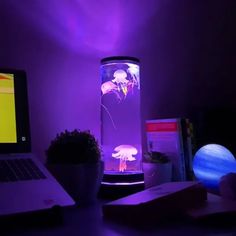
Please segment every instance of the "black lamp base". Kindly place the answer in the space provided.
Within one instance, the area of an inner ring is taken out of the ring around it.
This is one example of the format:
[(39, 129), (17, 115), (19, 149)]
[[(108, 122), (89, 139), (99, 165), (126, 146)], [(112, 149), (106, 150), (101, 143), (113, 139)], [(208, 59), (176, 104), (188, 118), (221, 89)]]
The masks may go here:
[(109, 199), (116, 199), (144, 190), (144, 176), (143, 172), (105, 172), (103, 178), (99, 194), (99, 197)]

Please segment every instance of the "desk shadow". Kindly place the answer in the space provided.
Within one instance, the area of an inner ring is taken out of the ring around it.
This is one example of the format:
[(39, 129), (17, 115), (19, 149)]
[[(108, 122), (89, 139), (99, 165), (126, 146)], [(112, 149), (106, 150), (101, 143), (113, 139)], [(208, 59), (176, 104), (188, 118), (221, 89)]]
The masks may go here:
[(200, 235), (203, 233), (215, 232), (216, 234), (221, 233), (229, 233), (236, 232), (236, 224), (235, 220), (236, 213), (233, 214), (227, 214), (227, 216), (217, 215), (212, 216), (207, 218), (203, 218), (198, 220), (193, 219), (188, 216), (181, 214), (177, 216), (166, 217), (162, 219), (155, 219), (153, 216), (149, 221), (149, 217), (140, 216), (140, 220), (136, 221), (132, 219), (129, 220), (125, 219), (112, 218), (114, 219), (103, 218), (104, 224), (109, 225), (113, 230), (121, 233), (131, 229), (140, 232), (142, 232), (144, 236), (146, 232), (151, 234), (159, 232), (161, 235), (162, 231), (165, 235), (168, 230), (169, 234), (167, 235), (176, 235), (175, 232), (181, 232), (185, 235), (188, 233), (192, 235)]
[(1, 234), (2, 232), (9, 233), (13, 233), (20, 232), (33, 229), (35, 230), (39, 230), (43, 228), (48, 228), (60, 225), (63, 225), (64, 220), (63, 219), (63, 215), (62, 208), (58, 206), (55, 206), (48, 210), (44, 210), (35, 212), (31, 212), (16, 214), (8, 216), (1, 216), (0, 219), (0, 224)]
[(109, 225), (118, 226), (127, 227), (139, 230), (144, 230), (144, 231), (164, 228), (177, 226), (183, 223), (184, 222), (190, 222), (188, 218), (187, 219), (185, 215), (180, 214), (177, 216), (172, 216), (161, 218), (159, 217), (155, 218), (155, 216), (145, 216), (139, 215), (139, 217), (137, 220), (137, 216), (129, 219), (125, 217), (123, 218), (117, 218), (115, 217), (111, 218), (103, 217), (103, 219), (104, 223)]

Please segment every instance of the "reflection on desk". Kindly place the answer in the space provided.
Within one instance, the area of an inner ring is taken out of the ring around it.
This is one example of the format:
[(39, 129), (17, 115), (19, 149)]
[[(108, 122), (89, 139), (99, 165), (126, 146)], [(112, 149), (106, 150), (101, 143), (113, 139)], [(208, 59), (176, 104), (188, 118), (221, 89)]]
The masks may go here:
[(22, 227), (16, 227), (15, 230), (13, 224), (10, 229), (6, 229), (3, 233), (0, 229), (0, 235), (13, 235), (46, 236), (59, 236), (63, 235), (70, 236), (98, 236), (107, 236), (130, 235), (146, 236), (151, 235), (196, 235), (217, 235), (234, 233), (236, 230), (236, 226), (230, 227), (223, 227), (200, 225), (188, 220), (179, 220), (175, 222), (167, 222), (162, 225), (158, 224), (151, 226), (153, 227), (143, 225), (141, 228), (140, 225), (135, 226), (131, 226), (113, 221), (104, 220), (102, 214), (102, 206), (105, 201), (98, 201), (97, 203), (91, 206), (77, 207), (62, 209), (63, 221), (57, 224), (39, 225), (30, 226), (30, 222), (26, 222)]

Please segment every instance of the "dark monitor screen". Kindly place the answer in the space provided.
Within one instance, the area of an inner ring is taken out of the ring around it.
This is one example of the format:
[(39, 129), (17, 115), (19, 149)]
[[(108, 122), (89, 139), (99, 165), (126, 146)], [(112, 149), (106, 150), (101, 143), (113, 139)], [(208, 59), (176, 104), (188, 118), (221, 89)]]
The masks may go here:
[(30, 132), (29, 119), (28, 104), (27, 85), (27, 80), (25, 71), (21, 70), (5, 69), (0, 69), (0, 153), (15, 153), (30, 152), (31, 150)]

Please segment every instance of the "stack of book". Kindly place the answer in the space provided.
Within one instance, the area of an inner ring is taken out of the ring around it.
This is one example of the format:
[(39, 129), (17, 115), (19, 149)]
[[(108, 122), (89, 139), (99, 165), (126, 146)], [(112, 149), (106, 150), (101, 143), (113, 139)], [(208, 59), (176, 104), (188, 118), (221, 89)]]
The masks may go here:
[(189, 119), (183, 118), (173, 118), (171, 119), (162, 119), (146, 120), (146, 128), (147, 146), (148, 152), (160, 152), (166, 154), (169, 158), (172, 163), (173, 170), (172, 177), (172, 181), (180, 181), (193, 180), (192, 160), (193, 158), (193, 128), (192, 124)]

